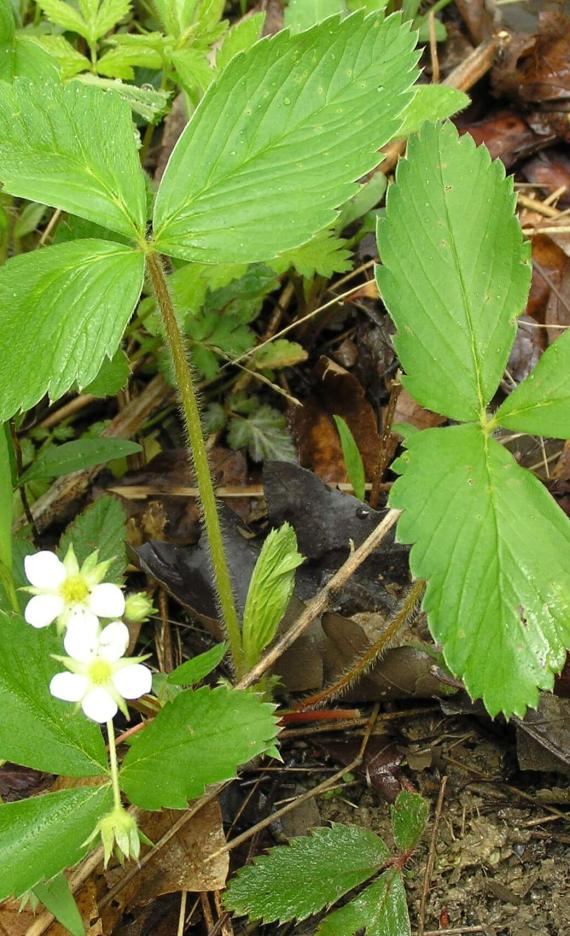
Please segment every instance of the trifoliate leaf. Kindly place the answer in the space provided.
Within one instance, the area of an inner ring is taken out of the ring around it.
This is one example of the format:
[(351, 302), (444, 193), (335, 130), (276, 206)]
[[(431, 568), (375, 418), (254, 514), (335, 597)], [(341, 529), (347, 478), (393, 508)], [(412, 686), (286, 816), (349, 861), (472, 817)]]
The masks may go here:
[(413, 544), (409, 563), (414, 576), (428, 580), (423, 604), (434, 639), (442, 645), (444, 658), (451, 671), (463, 681), (472, 698), (482, 698), (490, 714), (523, 715), (527, 706), (537, 706), (540, 689), (553, 689), (553, 674), (562, 668), (570, 641), (570, 572), (567, 559), (570, 546), (570, 522), (534, 475), (518, 466), (510, 454), (476, 424), (440, 429), (428, 429), (407, 438), (408, 452), (392, 466), (404, 475), (396, 481), (390, 496), (390, 505), (405, 510), (398, 524), (398, 541)]
[(260, 348), (255, 354), (252, 359), (253, 366), (258, 370), (268, 370), (279, 369), (293, 366), (308, 359), (308, 353), (299, 343), (290, 341), (286, 339), (277, 339)]
[(304, 919), (337, 900), (353, 888), (365, 881), (384, 864), (389, 855), (385, 843), (369, 830), (353, 825), (334, 824), (331, 828), (318, 828), (310, 835), (291, 839), (288, 845), (274, 848), (245, 867), (231, 880), (224, 897), (225, 907), (240, 915), (248, 914), (251, 920), (261, 920), (265, 923)]
[(110, 461), (116, 458), (121, 458), (141, 451), (141, 445), (126, 440), (113, 438), (100, 437), (79, 439), (59, 445), (51, 444), (41, 451), (32, 464), (20, 477), (19, 484), (26, 484), (33, 480), (47, 480)]
[(265, 541), (255, 565), (249, 585), (243, 616), (242, 633), (244, 653), (248, 669), (252, 668), (260, 658), (263, 651), (274, 638), (278, 627), (284, 615), (294, 590), (296, 568), (303, 563), (304, 557), (298, 552), (296, 534), (290, 524), (286, 523), (279, 528), (271, 531)]
[(183, 663), (167, 675), (167, 682), (174, 685), (181, 686), (190, 686), (199, 682), (219, 665), (227, 651), (227, 644), (221, 643), (216, 645), (209, 650)]
[(131, 801), (145, 809), (156, 810), (165, 807), (175, 809), (185, 808), (188, 801), (201, 795), (207, 785), (234, 777), (238, 766), (270, 748), (277, 731), (273, 705), (264, 702), (254, 694), (219, 686), (212, 690), (207, 687), (181, 692), (173, 702), (167, 703), (156, 718), (139, 734), (133, 737), (132, 746), (123, 762), (120, 778), (121, 786)]
[(53, 82), (34, 84), (25, 79), (18, 79), (11, 85), (3, 84), (0, 90), (0, 179), (6, 192), (71, 212), (131, 237), (144, 237), (146, 217), (146, 197), (144, 176), (139, 161), (129, 108), (118, 96), (75, 81), (65, 85)]
[(53, 627), (36, 631), (19, 616), (0, 613), (0, 704), (2, 711), (0, 726), (0, 758), (38, 770), (71, 776), (91, 776), (104, 773), (107, 767), (107, 759), (101, 733), (99, 727), (73, 711), (72, 707), (53, 698), (48, 690), (51, 677), (62, 668), (54, 660), (51, 654), (62, 654), (62, 644)]
[(13, 896), (20, 896), (43, 880), (51, 878), (67, 867), (74, 865), (85, 852), (84, 844), (101, 817), (112, 808), (112, 791), (110, 785), (63, 790), (0, 805), (0, 900)]
[(353, 489), (354, 496), (363, 501), (365, 497), (365, 471), (362, 457), (355, 440), (346, 421), (338, 415), (334, 415), (333, 418), (340, 437), (344, 461), (349, 479)]
[(398, 795), (395, 804), (391, 806), (391, 815), (394, 839), (397, 848), (402, 852), (407, 852), (414, 849), (424, 831), (429, 811), (429, 807), (427, 802), (421, 795), (404, 790)]
[(377, 150), (397, 132), (401, 114), (411, 99), (411, 88), (417, 74), (413, 35), (397, 14), (385, 20), (355, 14), (342, 21), (332, 19), (311, 30), (294, 36), (282, 31), (257, 43), (248, 53), (235, 57), (208, 91), (176, 145), (164, 174), (155, 205), (154, 224), (156, 244), (160, 251), (191, 261), (226, 262), (269, 260), (281, 252), (299, 246), (335, 221), (335, 209), (356, 192), (355, 181), (375, 166), (381, 157)]
[(80, 0), (78, 9), (64, 0), (38, 0), (38, 3), (50, 21), (68, 31), (72, 31), (80, 35), (90, 43), (93, 43), (114, 27), (129, 12), (131, 0)]
[(469, 133), (460, 138), (452, 124), (424, 125), (419, 136), (411, 139), (407, 158), (399, 163), (395, 185), (388, 191), (386, 216), (378, 224), (378, 239), (382, 266), (377, 269), (378, 287), (398, 330), (394, 343), (406, 375), (402, 381), (411, 394), (424, 406), (457, 420), (479, 419), (496, 390), (504, 370), (515, 333), (515, 319), (525, 305), (530, 280), (529, 251), (523, 243), (519, 223), (515, 216), (512, 180), (506, 181), (502, 162), (492, 162), (485, 147), (476, 148)]
[(241, 20), (233, 27), (229, 31), (225, 37), (216, 55), (216, 68), (220, 70), (226, 67), (233, 57), (239, 53), (247, 51), (260, 38), (265, 19), (265, 12), (259, 12)]
[(411, 932), (405, 892), (401, 873), (395, 868), (391, 868), (386, 871), (371, 885), (344, 907), (328, 915), (318, 928), (315, 936), (374, 936), (411, 936)]
[(418, 131), (425, 122), (435, 122), (450, 117), (470, 104), (470, 98), (462, 92), (449, 86), (432, 84), (425, 84), (417, 87), (416, 93), (403, 115), (403, 123), (398, 133), (399, 136), (406, 137)]
[(19, 256), (8, 261), (0, 271), (0, 327), (5, 349), (0, 361), (0, 420), (4, 421), (19, 411), (29, 409), (47, 393), (54, 401), (75, 384), (84, 387), (96, 377), (105, 359), (115, 353), (142, 288), (144, 269), (143, 255), (119, 244), (94, 239), (66, 243)]
[(548, 348), (529, 377), (518, 386), (501, 406), (495, 415), (495, 420), (497, 424), (518, 432), (543, 435), (555, 438), (570, 438), (570, 330), (568, 330)]
[(346, 240), (335, 236), (331, 231), (324, 231), (302, 246), (282, 253), (277, 259), (271, 262), (271, 266), (277, 273), (282, 274), (292, 267), (302, 276), (308, 279), (312, 278), (317, 274), (327, 278), (331, 277), (336, 273), (345, 272), (351, 268), (351, 254), (346, 245)]
[(97, 549), (100, 561), (113, 560), (106, 574), (106, 581), (121, 584), (127, 564), (126, 549), (126, 515), (121, 503), (113, 497), (106, 495), (99, 498), (82, 512), (67, 528), (60, 541), (58, 549), (59, 556), (63, 560), (71, 543), (80, 564)]
[(125, 353), (120, 348), (110, 360), (105, 360), (97, 376), (93, 381), (83, 388), (83, 392), (92, 396), (101, 397), (113, 396), (126, 386), (129, 379), (130, 373), (129, 361)]
[(336, 14), (346, 15), (347, 9), (344, 0), (291, 0), (285, 9), (284, 24), (294, 32), (308, 29), (326, 18)]
[(231, 418), (228, 434), (228, 443), (232, 449), (247, 448), (251, 457), (254, 461), (275, 460), (292, 461), (296, 459), (296, 453), (294, 445), (286, 424), (286, 419), (284, 415), (269, 405), (261, 405), (247, 417), (235, 416)]

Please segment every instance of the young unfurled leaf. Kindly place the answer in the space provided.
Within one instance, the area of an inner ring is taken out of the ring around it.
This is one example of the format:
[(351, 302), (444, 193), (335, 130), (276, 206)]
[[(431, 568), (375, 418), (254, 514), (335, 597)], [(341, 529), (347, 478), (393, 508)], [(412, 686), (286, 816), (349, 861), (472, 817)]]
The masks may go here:
[(121, 786), (131, 801), (145, 809), (156, 810), (165, 807), (175, 809), (184, 809), (188, 801), (201, 795), (207, 785), (234, 777), (238, 766), (270, 748), (277, 732), (273, 705), (264, 702), (256, 695), (220, 686), (212, 690), (207, 687), (182, 692), (171, 702), (167, 703), (156, 718), (140, 733), (133, 737), (131, 748), (124, 760), (120, 778)]
[(64, 243), (10, 259), (0, 270), (0, 328), (5, 348), (0, 365), (0, 419), (4, 420), (34, 405), (47, 393), (52, 400), (59, 399), (75, 382), (82, 388), (96, 377), (105, 359), (115, 353), (142, 287), (144, 268), (144, 255), (115, 243), (93, 240)]
[(298, 363), (305, 361), (308, 357), (308, 353), (299, 343), (290, 341), (286, 339), (277, 339), (259, 349), (253, 357), (252, 363), (257, 370), (267, 370), (279, 369), (293, 366)]
[(59, 445), (51, 445), (45, 448), (37, 457), (32, 464), (20, 477), (20, 484), (26, 484), (33, 480), (47, 480), (64, 475), (141, 451), (141, 445), (126, 440), (120, 439), (100, 437), (101, 438), (86, 438), (72, 441)]
[(245, 657), (248, 668), (252, 668), (259, 659), (263, 651), (274, 637), (292, 596), (295, 583), (295, 569), (304, 562), (304, 557), (298, 552), (296, 535), (290, 524), (286, 523), (270, 532), (263, 545), (251, 577), (243, 617), (242, 634)]
[(387, 860), (389, 853), (384, 843), (373, 833), (357, 826), (335, 824), (330, 828), (317, 828), (311, 835), (294, 838), (287, 845), (274, 848), (241, 870), (231, 881), (226, 891), (224, 902), (227, 908), (241, 915), (248, 914), (251, 920), (261, 920), (265, 923), (276, 921), (285, 922), (293, 919), (302, 920), (337, 900), (353, 888), (370, 878)]
[(428, 580), (423, 606), (434, 638), (442, 644), (444, 657), (451, 671), (462, 679), (472, 698), (482, 698), (490, 714), (523, 715), (527, 706), (536, 706), (540, 689), (553, 689), (553, 674), (562, 668), (570, 642), (570, 572), (567, 559), (570, 547), (570, 523), (543, 486), (532, 474), (517, 465), (511, 454), (474, 423), (445, 429), (431, 429), (416, 433), (407, 439), (408, 452), (392, 466), (402, 474), (391, 490), (390, 505), (405, 510), (398, 525), (398, 540), (413, 544), (409, 565), (415, 577)]
[(335, 273), (345, 272), (351, 268), (351, 255), (346, 246), (346, 241), (336, 236), (330, 231), (322, 231), (304, 245), (282, 253), (270, 265), (277, 273), (282, 274), (292, 267), (302, 276), (308, 279), (313, 278), (316, 274), (329, 278)]
[(401, 873), (395, 868), (390, 868), (353, 900), (345, 906), (328, 915), (318, 927), (315, 936), (374, 936), (411, 936), (411, 931), (405, 891)]
[(529, 377), (516, 388), (495, 414), (495, 423), (515, 431), (565, 439), (570, 438), (570, 330), (568, 330), (548, 348)]
[(35, 630), (18, 615), (8, 615), (0, 612), (0, 705), (2, 712), (0, 723), (0, 758), (38, 770), (71, 776), (92, 776), (105, 772), (107, 761), (100, 728), (51, 696), (48, 688), (51, 678), (60, 668), (50, 654), (61, 654), (61, 639), (56, 636), (54, 628)]
[(233, 449), (247, 448), (251, 457), (255, 461), (273, 460), (292, 461), (296, 459), (296, 451), (291, 437), (286, 425), (286, 419), (284, 415), (274, 408), (268, 405), (261, 405), (252, 412), (244, 416), (235, 415), (231, 417), (228, 433), (228, 443)]
[(403, 790), (398, 796), (396, 802), (391, 808), (391, 812), (394, 840), (397, 848), (402, 852), (407, 852), (415, 848), (425, 828), (429, 811), (428, 802), (418, 794)]
[(183, 663), (167, 675), (167, 682), (174, 685), (181, 686), (191, 686), (199, 682), (203, 679), (219, 665), (227, 651), (227, 644), (221, 643), (216, 645), (209, 650)]
[(37, 884), (33, 889), (34, 896), (42, 903), (72, 936), (85, 936), (85, 929), (82, 918), (70, 888), (68, 880), (63, 873), (60, 873), (49, 881)]
[(334, 415), (333, 418), (340, 437), (344, 460), (350, 482), (352, 486), (355, 497), (364, 500), (365, 496), (365, 473), (363, 461), (358, 447), (349, 427), (344, 419), (338, 415)]
[(381, 158), (377, 150), (397, 132), (401, 114), (411, 99), (413, 83), (417, 75), (413, 35), (397, 14), (385, 20), (355, 14), (342, 21), (332, 19), (295, 37), (283, 32), (257, 43), (250, 51), (233, 59), (209, 90), (174, 149), (157, 196), (153, 223), (158, 250), (190, 261), (227, 262), (266, 260), (301, 244), (334, 222), (337, 208), (356, 192), (355, 181), (375, 166)]
[(470, 99), (466, 94), (452, 87), (434, 84), (424, 84), (417, 87), (416, 93), (403, 115), (403, 123), (398, 132), (398, 136), (407, 137), (418, 131), (425, 122), (434, 122), (448, 118), (469, 105)]
[(84, 844), (101, 817), (111, 809), (113, 800), (110, 784), (104, 786), (67, 789), (6, 804), (0, 804), (0, 900), (13, 896), (19, 897), (45, 879), (49, 879), (67, 867), (76, 863), (85, 851)]
[(396, 184), (388, 192), (386, 217), (377, 225), (382, 266), (376, 271), (380, 292), (398, 329), (394, 341), (404, 372), (403, 384), (422, 405), (457, 420), (479, 419), (496, 390), (508, 358), (516, 327), (515, 318), (524, 308), (530, 280), (529, 254), (514, 213), (513, 181), (507, 183), (502, 162), (492, 162), (485, 147), (477, 148), (468, 133), (460, 138), (452, 124), (424, 125), (419, 136), (411, 139), (407, 158), (399, 163)]
[(25, 79), (18, 79), (11, 85), (3, 84), (0, 89), (0, 180), (8, 193), (65, 210), (132, 237), (144, 236), (146, 217), (145, 183), (137, 152), (129, 107), (116, 95), (76, 82), (63, 85), (54, 81), (32, 84)]
[(106, 574), (106, 581), (118, 584), (122, 584), (127, 562), (125, 543), (126, 539), (126, 514), (120, 502), (112, 496), (106, 495), (99, 498), (82, 512), (67, 528), (60, 541), (58, 548), (59, 557), (63, 560), (70, 545), (73, 544), (74, 551), (80, 565), (97, 549), (100, 561), (113, 560)]

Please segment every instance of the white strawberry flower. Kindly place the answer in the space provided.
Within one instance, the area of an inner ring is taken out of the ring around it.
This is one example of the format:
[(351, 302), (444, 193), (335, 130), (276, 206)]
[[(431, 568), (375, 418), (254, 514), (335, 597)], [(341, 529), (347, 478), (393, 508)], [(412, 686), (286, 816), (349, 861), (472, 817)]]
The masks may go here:
[(98, 562), (97, 551), (90, 555), (80, 567), (71, 544), (62, 562), (54, 552), (43, 550), (24, 559), (25, 574), (32, 587), (27, 589), (33, 596), (26, 606), (24, 614), (25, 620), (35, 628), (45, 628), (57, 619), (60, 629), (67, 628), (72, 620), (78, 621), (83, 620), (93, 628), (97, 618), (119, 618), (124, 614), (125, 600), (122, 590), (117, 585), (103, 581), (110, 565), (109, 561)]
[(92, 720), (101, 723), (111, 720), (119, 709), (128, 717), (128, 709), (124, 700), (138, 698), (150, 691), (152, 683), (152, 672), (140, 662), (146, 657), (123, 658), (129, 642), (129, 632), (124, 623), (116, 620), (100, 630), (98, 624), (85, 618), (81, 623), (73, 622), (68, 628), (64, 641), (64, 646), (68, 657), (55, 657), (65, 665), (68, 671), (56, 674), (50, 682), (50, 691), (53, 696), (64, 701), (80, 703), (85, 715)]

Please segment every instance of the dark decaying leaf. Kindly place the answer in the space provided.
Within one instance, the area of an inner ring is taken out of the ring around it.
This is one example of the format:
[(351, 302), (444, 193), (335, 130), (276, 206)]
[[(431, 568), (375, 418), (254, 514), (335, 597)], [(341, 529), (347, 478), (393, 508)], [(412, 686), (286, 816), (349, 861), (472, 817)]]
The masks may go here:
[(462, 131), (470, 133), (478, 145), (485, 144), (489, 150), (493, 158), (500, 158), (508, 170), (525, 157), (533, 155), (557, 138), (555, 134), (545, 135), (539, 135), (532, 129), (522, 115), (510, 109), (502, 108), (491, 112), (474, 122), (459, 118), (458, 123)]
[(553, 771), (570, 775), (570, 699), (542, 693), (537, 710), (529, 709), (523, 720), (517, 719), (517, 753), (519, 765), (522, 770)]
[[(372, 735), (367, 745), (362, 764), (358, 767), (356, 772), (366, 779), (367, 784), (389, 803), (393, 803), (402, 790), (402, 777), (400, 766), (404, 755), (397, 745), (387, 736)], [(362, 741), (357, 738), (353, 740), (343, 741), (332, 739), (321, 739), (317, 738), (313, 743), (335, 761), (343, 765), (349, 765), (358, 755)]]

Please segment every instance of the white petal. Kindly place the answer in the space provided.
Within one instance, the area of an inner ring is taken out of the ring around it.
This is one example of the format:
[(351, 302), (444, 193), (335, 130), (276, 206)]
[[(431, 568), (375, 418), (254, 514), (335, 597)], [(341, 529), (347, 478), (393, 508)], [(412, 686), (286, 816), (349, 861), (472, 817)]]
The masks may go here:
[(74, 702), (78, 702), (82, 699), (89, 687), (89, 683), (86, 677), (68, 672), (63, 672), (55, 675), (52, 679), (49, 686), (51, 694), (55, 697), (64, 701)]
[(64, 565), (53, 552), (44, 550), (32, 555), (26, 556), (24, 560), (25, 572), (27, 578), (33, 586), (49, 592), (55, 592), (57, 589), (66, 578), (66, 571)]
[(96, 687), (87, 693), (83, 699), (82, 706), (83, 711), (87, 717), (94, 721), (101, 723), (106, 722), (114, 717), (118, 711), (118, 707), (114, 700), (106, 689), (102, 687)]
[(99, 652), (100, 656), (109, 661), (117, 661), (125, 654), (129, 641), (130, 637), (128, 629), (124, 623), (120, 621), (113, 621), (103, 629), (100, 636), (99, 647)]
[(152, 684), (152, 674), (149, 668), (141, 664), (131, 664), (113, 673), (112, 682), (119, 693), (126, 699), (135, 699), (150, 692)]
[(42, 594), (33, 597), (27, 604), (25, 610), (24, 615), (26, 622), (37, 628), (41, 628), (49, 626), (64, 610), (64, 602), (62, 598), (56, 595)]
[(87, 662), (94, 656), (98, 648), (100, 629), (98, 617), (87, 612), (75, 614), (70, 617), (64, 641), (65, 650), (69, 657), (81, 662)]
[(118, 618), (122, 616), (125, 606), (125, 600), (123, 592), (118, 586), (111, 583), (103, 583), (96, 586), (92, 591), (88, 600), (88, 607), (90, 611), (99, 617), (104, 618)]

